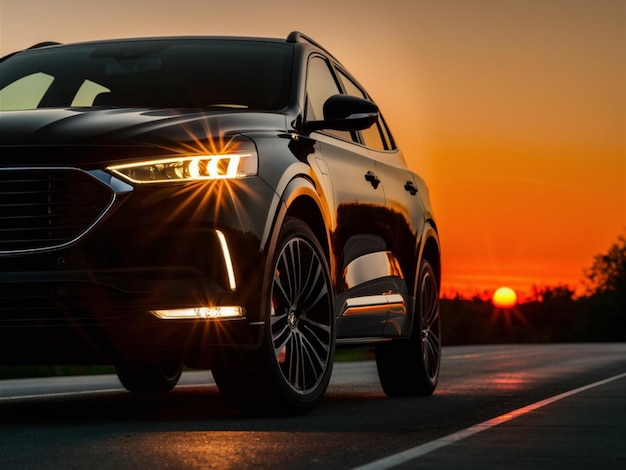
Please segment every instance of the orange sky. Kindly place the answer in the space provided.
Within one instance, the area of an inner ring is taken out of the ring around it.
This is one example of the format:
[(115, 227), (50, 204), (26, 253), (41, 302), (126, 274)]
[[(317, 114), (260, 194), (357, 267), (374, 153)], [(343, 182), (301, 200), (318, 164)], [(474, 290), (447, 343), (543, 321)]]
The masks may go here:
[(0, 0), (0, 55), (46, 40), (65, 42), (103, 38), (187, 34), (223, 34), (285, 37), (292, 30), (302, 30), (326, 46), (351, 70), (378, 102), (412, 169), (427, 178), (441, 231), (444, 268), (443, 291), (471, 295), (509, 284), (523, 295), (530, 293), (533, 286), (567, 284), (577, 288), (594, 255), (605, 251), (626, 229), (626, 0), (387, 0), (383, 1), (319, 0), (313, 2), (237, 0), (110, 0), (106, 2), (87, 0)]

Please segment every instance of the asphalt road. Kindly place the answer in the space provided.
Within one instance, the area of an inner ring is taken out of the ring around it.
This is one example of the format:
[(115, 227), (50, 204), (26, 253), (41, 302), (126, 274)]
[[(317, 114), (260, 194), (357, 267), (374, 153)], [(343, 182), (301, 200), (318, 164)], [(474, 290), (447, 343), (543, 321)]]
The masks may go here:
[(0, 381), (0, 469), (55, 468), (63, 469), (212, 468), (250, 468), (339, 469), (360, 467), (365, 469), (402, 468), (626, 468), (626, 343), (445, 347), (440, 385), (432, 398), (385, 399), (372, 362), (338, 363), (324, 403), (307, 416), (284, 419), (249, 419), (241, 416), (221, 398), (208, 372), (186, 373), (180, 386), (167, 395), (133, 395), (122, 390), (116, 377), (108, 376)]

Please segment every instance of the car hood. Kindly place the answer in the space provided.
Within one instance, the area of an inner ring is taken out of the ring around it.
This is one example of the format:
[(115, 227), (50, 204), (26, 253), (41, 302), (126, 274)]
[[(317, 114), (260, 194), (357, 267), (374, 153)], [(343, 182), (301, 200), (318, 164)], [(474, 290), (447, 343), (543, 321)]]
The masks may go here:
[[(81, 160), (89, 159), (90, 154), (94, 160), (102, 161), (107, 148), (114, 150), (118, 160), (124, 153), (130, 153), (134, 156), (145, 153), (154, 154), (155, 149), (161, 149), (163, 153), (170, 153), (181, 146), (207, 148), (203, 143), (212, 140), (222, 140), (230, 135), (250, 132), (283, 131), (287, 128), (285, 114), (252, 112), (241, 110), (204, 111), (184, 109), (157, 110), (153, 109), (121, 109), (70, 108), (66, 109), (46, 109), (0, 112), (0, 147), (4, 147), (0, 160), (0, 164), (40, 164), (45, 162), (59, 164), (58, 155), (62, 154), (69, 163), (78, 163), (69, 155), (80, 149)], [(97, 147), (99, 152), (84, 152), (85, 147)], [(47, 147), (44, 153), (42, 147)]]

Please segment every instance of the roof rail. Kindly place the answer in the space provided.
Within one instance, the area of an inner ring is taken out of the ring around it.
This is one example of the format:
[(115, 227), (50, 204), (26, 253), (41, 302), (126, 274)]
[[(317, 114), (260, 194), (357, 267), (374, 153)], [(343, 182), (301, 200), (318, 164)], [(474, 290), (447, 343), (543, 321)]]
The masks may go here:
[[(38, 43), (24, 50), (37, 49), (43, 47), (55, 45), (59, 45), (62, 43), (48, 41), (44, 42)], [(11, 57), (23, 51), (19, 50), (21, 51), (15, 51), (6, 55), (2, 57), (0, 57), (0, 62), (2, 62)]]
[(43, 47), (51, 46), (56, 45), (61, 45), (61, 43), (52, 41), (44, 41), (46, 42), (41, 42), (27, 48), (27, 50), (33, 49), (37, 49)]
[(308, 43), (324, 51), (328, 55), (334, 59), (338, 61), (338, 59), (324, 47), (319, 43), (308, 36), (298, 31), (292, 31), (288, 36), (286, 41), (289, 43)]

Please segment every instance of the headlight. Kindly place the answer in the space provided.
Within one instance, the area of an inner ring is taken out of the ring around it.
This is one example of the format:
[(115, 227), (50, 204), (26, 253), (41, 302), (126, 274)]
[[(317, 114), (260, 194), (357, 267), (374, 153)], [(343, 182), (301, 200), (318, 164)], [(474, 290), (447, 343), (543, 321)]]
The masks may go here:
[(256, 151), (242, 151), (237, 152), (211, 155), (184, 155), (167, 158), (110, 166), (108, 170), (134, 183), (148, 183), (226, 179), (241, 178), (256, 175), (258, 167), (258, 160)]

